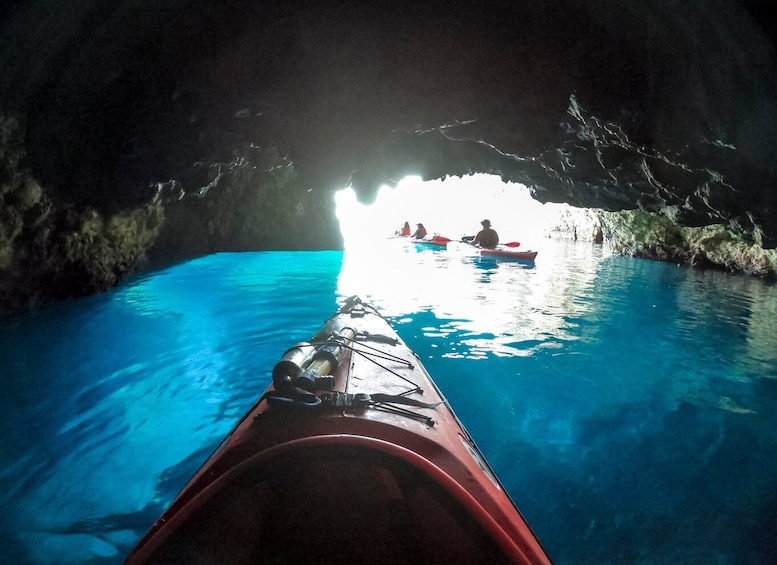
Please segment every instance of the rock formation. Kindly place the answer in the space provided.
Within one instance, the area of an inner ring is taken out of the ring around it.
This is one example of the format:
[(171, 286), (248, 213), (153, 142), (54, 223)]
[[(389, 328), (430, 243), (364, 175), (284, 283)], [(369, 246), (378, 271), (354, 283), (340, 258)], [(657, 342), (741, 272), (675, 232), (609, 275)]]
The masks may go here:
[(428, 179), (485, 171), (528, 185), (537, 200), (600, 210), (604, 237), (623, 253), (774, 276), (776, 259), (777, 68), (774, 28), (766, 5), (753, 0), (610, 2), (604, 0), (494, 3), (406, 2), (282, 2), (169, 0), (163, 3), (32, 0), (7, 2), (0, 12), (0, 294), (5, 307), (23, 307), (48, 299), (82, 295), (112, 287), (134, 270), (224, 249), (317, 248), (341, 245), (330, 192), (351, 184), (367, 202), (381, 184), (392, 184), (410, 172)]

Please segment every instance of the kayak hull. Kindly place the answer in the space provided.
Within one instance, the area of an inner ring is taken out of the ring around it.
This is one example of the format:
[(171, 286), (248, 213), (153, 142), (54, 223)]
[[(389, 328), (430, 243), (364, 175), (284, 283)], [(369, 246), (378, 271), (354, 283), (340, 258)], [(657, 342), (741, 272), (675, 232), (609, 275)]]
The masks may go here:
[(411, 240), (418, 246), (421, 247), (430, 246), (428, 247), (442, 248), (446, 247), (452, 240), (444, 236), (434, 235), (434, 236), (421, 239), (415, 239)]
[[(549, 563), (547, 556), (478, 449), (418, 359), (374, 308), (351, 298), (308, 343), (289, 350), (274, 370), (274, 382), (136, 546), (126, 563), (166, 562), (170, 559), (214, 562), (455, 563)], [(322, 364), (324, 369), (308, 391), (299, 387)], [(304, 354), (306, 346), (316, 353)]]
[(480, 253), (482, 257), (490, 257), (502, 259), (509, 259), (528, 262), (534, 262), (538, 252), (534, 251), (520, 251), (512, 249), (481, 249)]

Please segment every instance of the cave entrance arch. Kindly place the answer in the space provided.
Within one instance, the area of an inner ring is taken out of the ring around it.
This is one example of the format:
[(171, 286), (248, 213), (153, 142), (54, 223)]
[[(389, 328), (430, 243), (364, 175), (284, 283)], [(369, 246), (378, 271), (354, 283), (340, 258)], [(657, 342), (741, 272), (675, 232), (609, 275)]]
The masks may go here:
[(538, 243), (558, 221), (560, 215), (567, 205), (541, 204), (532, 198), (528, 188), (521, 184), (503, 182), (498, 176), (479, 174), (463, 177), (451, 177), (425, 182), (419, 177), (410, 176), (403, 179), (394, 187), (382, 186), (372, 204), (360, 203), (354, 191), (349, 188), (337, 192), (335, 196), (338, 218), (346, 250), (362, 246), (392, 236), (406, 220), (414, 231), (417, 223), (422, 223), (430, 234), (437, 234), (456, 240), (465, 235), (474, 235), (480, 228), (481, 219), (489, 219), (503, 241), (520, 241), (524, 245), (537, 247)]

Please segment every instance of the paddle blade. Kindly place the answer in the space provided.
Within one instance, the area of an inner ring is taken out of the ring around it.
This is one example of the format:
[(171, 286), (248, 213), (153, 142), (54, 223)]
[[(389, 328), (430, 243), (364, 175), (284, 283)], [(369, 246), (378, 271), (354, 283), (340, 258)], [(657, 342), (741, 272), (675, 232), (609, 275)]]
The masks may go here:
[(515, 248), (520, 246), (520, 242), (514, 241), (515, 242), (510, 242), (503, 244), (507, 247)]

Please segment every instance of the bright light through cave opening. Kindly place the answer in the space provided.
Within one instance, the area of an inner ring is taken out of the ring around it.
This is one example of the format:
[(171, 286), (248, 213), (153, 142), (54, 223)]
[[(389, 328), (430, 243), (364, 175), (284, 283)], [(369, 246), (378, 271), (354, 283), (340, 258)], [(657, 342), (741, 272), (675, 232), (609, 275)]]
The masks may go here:
[(353, 190), (349, 188), (336, 193), (337, 214), (346, 249), (358, 248), (393, 235), (406, 220), (414, 231), (417, 223), (423, 223), (429, 234), (437, 234), (456, 240), (465, 235), (473, 235), (481, 228), (480, 221), (488, 218), (503, 242), (520, 241), (523, 248), (537, 249), (568, 206), (557, 204), (542, 204), (531, 198), (528, 188), (521, 184), (503, 182), (498, 176), (479, 174), (461, 178), (455, 177), (425, 182), (418, 177), (406, 177), (394, 188), (384, 186), (380, 188), (374, 203), (370, 205), (359, 203)]

